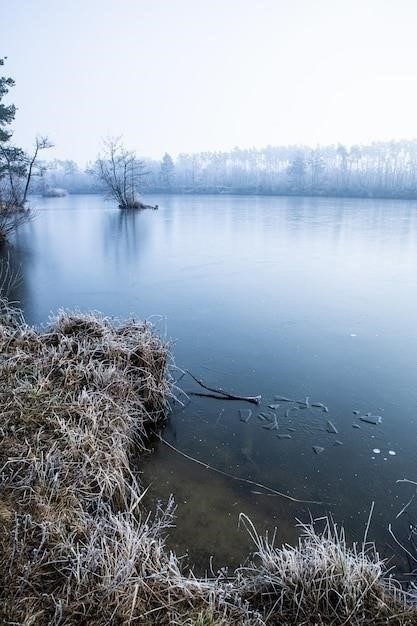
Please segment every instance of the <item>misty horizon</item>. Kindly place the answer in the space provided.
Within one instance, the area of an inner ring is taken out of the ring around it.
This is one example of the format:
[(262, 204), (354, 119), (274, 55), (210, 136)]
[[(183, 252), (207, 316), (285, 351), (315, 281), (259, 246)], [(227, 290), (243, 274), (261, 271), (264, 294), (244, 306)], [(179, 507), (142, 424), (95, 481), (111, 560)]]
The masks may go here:
[(43, 0), (3, 5), (0, 29), (3, 55), (8, 57), (3, 71), (17, 82), (7, 101), (17, 105), (13, 142), (29, 150), (37, 134), (48, 136), (55, 145), (50, 157), (85, 163), (96, 159), (103, 136), (123, 136), (127, 146), (150, 158), (204, 151), (230, 151), (235, 146), (250, 147), (303, 145), (312, 147), (342, 144), (348, 146), (417, 137), (417, 74), (414, 61), (417, 49), (413, 31), (417, 16), (417, 5), (409, 0), (396, 3), (321, 0), (313, 5), (304, 0), (292, 3), (272, 0), (193, 3), (186, 0), (117, 3), (110, 0), (66, 3)]
[(47, 163), (55, 161), (73, 161), (80, 169), (88, 169), (97, 159), (102, 153), (102, 149), (106, 140), (111, 139), (116, 139), (120, 140), (126, 149), (135, 153), (137, 158), (156, 162), (161, 161), (165, 155), (169, 155), (175, 161), (184, 156), (195, 156), (207, 154), (213, 154), (226, 155), (231, 154), (235, 151), (256, 152), (262, 152), (267, 150), (284, 149), (291, 151), (325, 151), (331, 149), (345, 148), (348, 152), (357, 148), (362, 149), (377, 148), (381, 146), (395, 145), (399, 146), (404, 144), (417, 145), (417, 135), (414, 137), (389, 138), (385, 140), (375, 139), (368, 142), (358, 142), (350, 143), (338, 141), (326, 144), (312, 144), (302, 143), (253, 145), (234, 145), (229, 148), (219, 149), (215, 148), (211, 149), (197, 148), (196, 150), (188, 152), (179, 152), (164, 150), (160, 153), (155, 155), (147, 154), (137, 146), (131, 145), (126, 141), (124, 135), (116, 135), (114, 136), (107, 136), (102, 138), (95, 155), (87, 161), (72, 159), (66, 156), (54, 156), (48, 158), (58, 147), (54, 144), (51, 150), (48, 151), (48, 156), (43, 159)]
[[(140, 158), (132, 152), (126, 152), (126, 146), (120, 141), (107, 143), (117, 147), (118, 158), (125, 152), (128, 159), (127, 167), (134, 167), (137, 194), (156, 193), (192, 193), (286, 195), (395, 198), (400, 199), (417, 199), (417, 139), (412, 141), (378, 142), (368, 145), (356, 145), (349, 148), (340, 144), (315, 148), (303, 146), (268, 146), (262, 149), (247, 149), (236, 147), (230, 152), (215, 152), (183, 153), (173, 158), (167, 153), (160, 159)], [(85, 169), (79, 167), (74, 161), (62, 160), (42, 161), (41, 176), (36, 177), (31, 188), (33, 193), (47, 194), (54, 193), (105, 193), (109, 182), (107, 173), (104, 177), (108, 182), (103, 187), (103, 174), (112, 170), (108, 152), (104, 152), (98, 160)], [(122, 160), (119, 164), (121, 176), (123, 169)], [(130, 185), (130, 182), (121, 186), (126, 190)]]

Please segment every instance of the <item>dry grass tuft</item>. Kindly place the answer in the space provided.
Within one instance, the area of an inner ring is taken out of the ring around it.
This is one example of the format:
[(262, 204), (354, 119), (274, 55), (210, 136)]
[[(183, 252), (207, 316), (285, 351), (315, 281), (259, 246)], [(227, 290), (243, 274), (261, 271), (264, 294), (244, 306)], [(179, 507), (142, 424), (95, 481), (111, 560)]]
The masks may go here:
[(411, 599), (387, 573), (373, 543), (347, 546), (344, 530), (337, 527), (329, 517), (323, 518), (324, 528), (318, 533), (316, 523), (300, 524), (302, 532), (298, 545), (294, 547), (286, 545), (275, 549), (273, 540), (259, 536), (248, 518), (241, 514), (241, 519), (251, 536), (257, 548), (254, 558), (247, 566), (239, 569), (240, 595), (247, 600), (252, 608), (262, 608), (265, 620), (269, 624), (286, 624), (297, 625), (306, 624), (343, 626), (395, 624), (399, 625), (417, 625), (417, 610), (412, 604)]
[(181, 574), (177, 559), (164, 549), (164, 532), (172, 522), (173, 502), (152, 516), (141, 510), (142, 493), (131, 461), (132, 454), (145, 449), (147, 431), (155, 429), (165, 417), (171, 391), (168, 364), (170, 357), (168, 348), (155, 334), (149, 324), (130, 321), (118, 325), (99, 315), (60, 312), (41, 333), (26, 325), (19, 314), (4, 305), (0, 325), (0, 401), (3, 408), (0, 435), (0, 623), (26, 625), (168, 623), (200, 603), (202, 608), (216, 604), (215, 583), (199, 581)]
[(173, 501), (152, 514), (143, 510), (141, 489), (132, 459), (146, 447), (147, 435), (164, 421), (171, 393), (168, 347), (156, 336), (150, 324), (131, 321), (117, 324), (99, 315), (60, 312), (42, 332), (26, 325), (21, 315), (2, 303), (0, 310), (0, 401), (2, 408), (0, 427), (0, 623), (17, 626), (114, 626), (131, 624), (168, 624), (204, 626), (283, 624), (417, 624), (416, 613), (407, 605), (405, 595), (384, 579), (384, 567), (375, 554), (346, 547), (345, 536), (329, 523), (320, 535), (307, 525), (298, 547), (275, 549), (272, 543), (259, 537), (248, 519), (243, 518), (258, 548), (255, 560), (228, 579), (197, 579), (191, 574), (183, 574), (178, 558), (164, 547), (164, 535), (172, 523)]

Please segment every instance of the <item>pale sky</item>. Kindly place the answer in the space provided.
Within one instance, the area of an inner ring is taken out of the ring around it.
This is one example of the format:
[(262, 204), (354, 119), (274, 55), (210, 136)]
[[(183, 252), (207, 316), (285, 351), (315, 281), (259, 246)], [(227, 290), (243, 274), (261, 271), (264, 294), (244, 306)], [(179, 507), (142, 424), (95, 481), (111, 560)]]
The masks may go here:
[(0, 0), (0, 56), (9, 56), (2, 73), (17, 80), (6, 101), (17, 104), (14, 141), (28, 149), (37, 133), (49, 136), (56, 146), (47, 157), (68, 158), (83, 163), (96, 157), (103, 137), (123, 135), (126, 146), (145, 156), (160, 158), (166, 150), (171, 154), (267, 145), (347, 143), (417, 137), (417, 0), (69, 0)]

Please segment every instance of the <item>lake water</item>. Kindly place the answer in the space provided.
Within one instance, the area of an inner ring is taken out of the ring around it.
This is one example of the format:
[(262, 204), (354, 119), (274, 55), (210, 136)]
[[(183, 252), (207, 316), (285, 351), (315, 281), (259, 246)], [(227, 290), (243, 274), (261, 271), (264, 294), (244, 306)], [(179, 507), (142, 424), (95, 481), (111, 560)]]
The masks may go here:
[[(262, 394), (261, 406), (191, 396), (185, 408), (175, 406), (163, 436), (181, 451), (234, 476), (261, 483), (300, 500), (315, 500), (326, 504), (305, 504), (262, 493), (262, 489), (207, 470), (159, 443), (142, 463), (144, 484), (151, 484), (148, 496), (150, 503), (174, 493), (177, 504), (177, 524), (168, 542), (200, 570), (208, 566), (210, 555), (214, 555), (213, 569), (239, 563), (251, 548), (245, 531), (237, 529), (239, 512), (247, 513), (260, 531), (277, 527), (277, 543), (296, 541), (296, 521), (331, 513), (337, 523), (345, 525), (349, 538), (361, 541), (372, 501), (375, 506), (369, 537), (377, 541), (383, 555), (390, 556), (398, 549), (386, 529), (391, 521), (399, 538), (405, 541), (417, 507), (412, 505), (397, 521), (395, 517), (413, 494), (413, 486), (395, 482), (404, 477), (417, 481), (417, 323), (417, 204), (403, 201), (221, 196), (157, 196), (147, 199), (160, 210), (131, 213), (122, 212), (97, 196), (73, 196), (56, 199), (33, 199), (37, 216), (15, 234), (9, 254), (13, 268), (20, 268), (21, 282), (15, 294), (29, 322), (39, 324), (60, 307), (99, 310), (109, 315), (153, 318), (160, 332), (173, 339), (177, 366), (188, 369), (210, 386), (223, 388), (242, 395)], [(276, 411), (280, 430), (269, 431), (257, 416), (277, 395), (324, 404), (330, 411), (282, 402)], [(353, 412), (382, 416), (381, 425), (362, 423)], [(184, 391), (203, 391), (187, 375), (179, 382)], [(240, 420), (239, 409), (253, 409), (253, 416), (247, 424)], [(333, 423), (339, 433), (328, 433), (327, 419)], [(289, 434), (292, 439), (279, 439), (277, 434)], [(313, 446), (325, 448), (320, 454), (314, 453)]]

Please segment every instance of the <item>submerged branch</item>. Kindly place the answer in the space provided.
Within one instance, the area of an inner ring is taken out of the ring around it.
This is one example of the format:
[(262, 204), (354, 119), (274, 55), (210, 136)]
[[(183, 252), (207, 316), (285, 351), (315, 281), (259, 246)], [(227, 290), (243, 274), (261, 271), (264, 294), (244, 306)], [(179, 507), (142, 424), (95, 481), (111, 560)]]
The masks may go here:
[(228, 473), (200, 460), (193, 457), (180, 450), (167, 441), (160, 435), (157, 435), (160, 441), (177, 453), (185, 458), (198, 464), (205, 468), (236, 481), (242, 482), (263, 489), (270, 494), (284, 498), (294, 502), (305, 504), (327, 505), (330, 504), (320, 501), (307, 500), (299, 499), (274, 489), (266, 485)]
[(192, 396), (205, 397), (221, 400), (231, 400), (233, 401), (238, 400), (245, 401), (256, 404), (259, 404), (259, 401), (255, 398), (235, 396), (231, 396), (227, 395), (228, 396), (217, 395), (213, 393), (195, 392), (188, 392), (188, 395)]
[(216, 388), (210, 387), (204, 384), (202, 380), (195, 377), (187, 368), (186, 372), (203, 388), (218, 395), (205, 394), (194, 392), (189, 395), (194, 395), (205, 396), (218, 399), (237, 400), (244, 401), (257, 404), (260, 404), (261, 400), (261, 395), (253, 396), (245, 396), (233, 394), (225, 391), (221, 388)]

